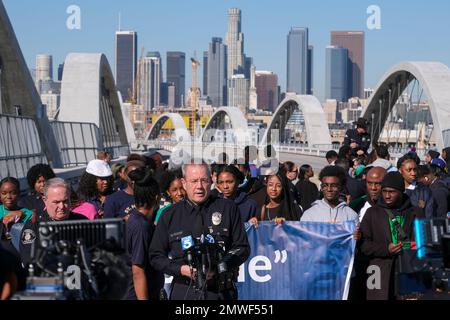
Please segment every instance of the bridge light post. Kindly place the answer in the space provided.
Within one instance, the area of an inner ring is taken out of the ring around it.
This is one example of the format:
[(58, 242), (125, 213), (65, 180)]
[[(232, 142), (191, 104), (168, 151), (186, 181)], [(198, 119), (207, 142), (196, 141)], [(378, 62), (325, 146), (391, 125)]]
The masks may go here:
[(380, 139), (381, 131), (382, 130), (381, 125), (381, 118), (382, 106), (383, 100), (380, 99), (379, 102), (379, 114), (378, 131), (378, 139)]

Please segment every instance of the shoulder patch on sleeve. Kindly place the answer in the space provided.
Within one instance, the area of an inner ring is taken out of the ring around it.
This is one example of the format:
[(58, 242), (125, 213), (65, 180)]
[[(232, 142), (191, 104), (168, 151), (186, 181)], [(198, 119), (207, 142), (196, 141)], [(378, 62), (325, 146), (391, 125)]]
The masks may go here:
[(21, 241), (23, 245), (33, 244), (36, 239), (36, 235), (34, 231), (35, 230), (29, 229), (25, 229), (22, 234)]

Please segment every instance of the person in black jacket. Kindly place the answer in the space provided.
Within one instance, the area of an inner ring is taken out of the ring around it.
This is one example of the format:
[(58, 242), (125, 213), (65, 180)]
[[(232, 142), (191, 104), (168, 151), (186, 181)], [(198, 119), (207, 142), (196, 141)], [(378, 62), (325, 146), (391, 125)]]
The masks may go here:
[(424, 185), (429, 187), (432, 193), (436, 206), (435, 217), (440, 218), (446, 218), (450, 208), (449, 209), (450, 192), (448, 187), (444, 180), (445, 174), (444, 172), (446, 164), (442, 159), (433, 159), (431, 164), (425, 165), (419, 167), (419, 181)]
[(36, 247), (35, 242), (40, 240), (39, 239), (38, 227), (40, 222), (75, 220), (88, 220), (85, 216), (71, 212), (70, 209), (70, 187), (67, 182), (60, 178), (54, 178), (47, 181), (45, 184), (43, 192), (43, 198), (45, 209), (41, 214), (36, 216), (36, 220), (34, 221), (27, 222), (22, 229), (20, 241), (20, 254), (24, 265), (26, 266), (34, 260)]
[(299, 180), (296, 185), (297, 192), (300, 194), (300, 204), (303, 210), (304, 211), (308, 210), (311, 206), (312, 203), (319, 199), (319, 191), (317, 185), (311, 182), (310, 180), (314, 175), (313, 169), (310, 165), (306, 164), (301, 166), (299, 176)]
[[(226, 270), (235, 274), (236, 276), (232, 278), (232, 284), (237, 280), (237, 272), (241, 264), (246, 261), (250, 253), (250, 248), (245, 230), (237, 206), (229, 200), (210, 197), (211, 175), (207, 164), (184, 164), (183, 169), (183, 185), (186, 192), (186, 199), (168, 208), (157, 224), (150, 248), (150, 260), (153, 268), (168, 275), (174, 276), (170, 292), (170, 300), (194, 300), (198, 299), (213, 300), (232, 300), (237, 299), (237, 291), (234, 286), (221, 287), (219, 280)], [(200, 243), (206, 236), (217, 244), (221, 243), (225, 249), (221, 261), (211, 261), (205, 264), (205, 269), (209, 271), (205, 283), (197, 276), (201, 270), (197, 270), (191, 263), (190, 255), (184, 254), (189, 251), (193, 242)], [(221, 269), (217, 269), (220, 263)]]
[(368, 148), (369, 149), (371, 142), (371, 137), (367, 130), (368, 124), (369, 124), (367, 120), (363, 118), (359, 118), (355, 123), (357, 129), (351, 129), (347, 130), (344, 141), (343, 145), (351, 147), (353, 157), (354, 156), (360, 156), (367, 153)]
[(239, 210), (241, 217), (242, 222), (244, 223), (248, 221), (252, 218), (256, 216), (257, 205), (255, 201), (248, 196), (245, 192), (239, 190), (238, 186), (243, 182), (244, 178), (243, 174), (233, 165), (228, 165), (222, 167), (218, 173), (217, 180), (217, 186), (220, 191), (219, 197), (225, 199), (233, 200), (237, 206)]
[(405, 185), (405, 192), (409, 197), (413, 206), (417, 207), (421, 212), (421, 217), (427, 218), (431, 218), (435, 215), (436, 209), (436, 205), (430, 188), (419, 183), (417, 183), (417, 176), (418, 160), (417, 156), (411, 154), (407, 154), (399, 159), (397, 165), (399, 171), (402, 175), (404, 179)]
[(295, 188), (294, 181), (296, 181), (298, 177), (299, 171), (298, 167), (292, 162), (291, 161), (287, 161), (280, 165), (280, 169), (282, 173), (287, 179), (289, 186), (289, 190), (291, 194), (292, 198), (299, 207), (301, 202), (301, 197), (297, 189)]
[[(361, 224), (361, 238), (359, 247), (363, 254), (368, 257), (369, 261), (368, 266), (375, 266), (379, 268), (380, 281), (378, 286), (373, 283), (369, 284), (370, 280), (369, 275), (367, 290), (367, 300), (387, 300), (396, 298), (396, 279), (395, 275), (398, 256), (402, 254), (403, 250), (409, 248), (411, 241), (414, 241), (414, 234), (413, 225), (415, 218), (419, 216), (420, 212), (417, 208), (413, 207), (408, 196), (404, 194), (405, 184), (403, 178), (399, 172), (391, 172), (386, 175), (382, 182), (382, 196), (377, 205), (368, 209)], [(399, 228), (403, 230), (404, 236), (399, 232)], [(390, 213), (394, 217), (395, 221), (391, 218)]]

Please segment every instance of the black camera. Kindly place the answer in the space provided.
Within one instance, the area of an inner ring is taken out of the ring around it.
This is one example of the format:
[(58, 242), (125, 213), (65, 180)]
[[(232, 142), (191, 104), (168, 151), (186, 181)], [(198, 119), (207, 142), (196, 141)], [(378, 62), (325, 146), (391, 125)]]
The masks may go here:
[(25, 292), (18, 293), (11, 299), (16, 300), (40, 300), (44, 299), (57, 300), (86, 300), (121, 299), (125, 294), (125, 290), (131, 278), (131, 272), (127, 263), (125, 234), (126, 230), (125, 222), (121, 219), (104, 219), (106, 220), (81, 221), (40, 222), (38, 229), (38, 238), (35, 243), (33, 261), (28, 267), (27, 287)]

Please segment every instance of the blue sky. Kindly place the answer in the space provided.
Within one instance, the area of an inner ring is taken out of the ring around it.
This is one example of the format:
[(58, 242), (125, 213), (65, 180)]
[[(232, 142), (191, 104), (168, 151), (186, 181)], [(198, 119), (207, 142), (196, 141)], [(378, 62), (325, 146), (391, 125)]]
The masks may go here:
[[(253, 58), (257, 70), (269, 70), (278, 74), (280, 84), (284, 91), (286, 80), (286, 38), (291, 26), (308, 27), (310, 32), (310, 42), (314, 47), (314, 86), (317, 97), (323, 98), (325, 75), (325, 47), (330, 44), (330, 30), (362, 30), (366, 32), (366, 72), (365, 87), (375, 87), (385, 71), (394, 64), (404, 60), (435, 60), (450, 65), (450, 2), (442, 0), (425, 1), (343, 0), (339, 1), (323, 0), (312, 1), (294, 0), (169, 0), (162, 1), (146, 0), (111, 1), (105, 0), (49, 0), (33, 1), (3, 0), (29, 67), (34, 68), (36, 54), (49, 53), (53, 55), (55, 75), (58, 64), (63, 62), (69, 52), (104, 52), (114, 70), (114, 34), (118, 27), (118, 15), (122, 13), (122, 29), (138, 30), (139, 50), (143, 46), (146, 51), (160, 51), (165, 65), (165, 53), (170, 50), (183, 51), (190, 57), (196, 51), (199, 58), (208, 47), (211, 37), (218, 36), (224, 38), (227, 27), (227, 8), (236, 7), (242, 9), (242, 27), (245, 38), (245, 53)], [(69, 5), (78, 5), (81, 9), (81, 30), (69, 30), (66, 26), (67, 15), (66, 10)], [(381, 10), (381, 30), (368, 30), (366, 26), (368, 16), (366, 12), (368, 5), (378, 5)], [(190, 86), (191, 78), (190, 67), (187, 63), (186, 85)], [(203, 83), (199, 75), (198, 82)]]

